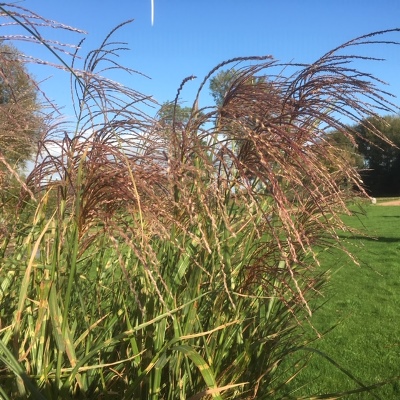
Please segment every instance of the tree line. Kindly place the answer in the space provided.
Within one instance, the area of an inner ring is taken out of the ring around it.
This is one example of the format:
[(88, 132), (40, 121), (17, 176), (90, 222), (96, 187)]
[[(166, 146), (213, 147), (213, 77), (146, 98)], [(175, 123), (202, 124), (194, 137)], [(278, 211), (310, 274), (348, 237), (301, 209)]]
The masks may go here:
[[(349, 157), (354, 168), (358, 169), (362, 178), (364, 187), (369, 195), (376, 197), (400, 196), (400, 115), (387, 115), (380, 118), (369, 118), (354, 126), (349, 126), (349, 136), (345, 137), (342, 133), (336, 132), (331, 132), (327, 134), (327, 139), (335, 144), (345, 157)], [(386, 139), (388, 139), (391, 143), (373, 134), (373, 132), (378, 130), (383, 133)]]
[[(369, 118), (354, 126), (349, 126), (349, 135), (334, 131), (328, 132), (323, 139), (335, 144), (338, 149), (338, 154), (349, 159), (354, 168), (359, 170), (365, 189), (369, 195), (376, 197), (400, 195), (400, 115), (388, 115), (381, 118)], [(0, 51), (2, 62), (0, 70), (0, 156), (14, 167), (23, 168), (29, 158), (40, 135), (41, 120), (39, 114), (40, 109), (37, 86), (19, 57), (18, 50), (10, 45), (0, 44)], [(219, 71), (210, 81), (209, 90), (217, 106), (222, 106), (226, 94), (240, 76), (240, 72), (234, 69)], [(165, 129), (165, 125), (172, 125), (174, 117), (176, 125), (183, 126), (187, 123), (191, 113), (191, 108), (176, 105), (172, 102), (166, 102), (161, 106), (157, 116), (159, 122)], [(252, 85), (264, 85), (266, 91), (274, 89), (261, 77), (247, 84)], [(373, 131), (382, 132), (391, 143), (376, 135)], [(243, 152), (246, 147), (246, 143), (239, 143), (238, 150)], [(7, 175), (3, 165), (2, 180)]]
[[(356, 125), (349, 125), (347, 135), (337, 131), (328, 131), (323, 139), (336, 146), (338, 151), (338, 156), (346, 158), (354, 168), (358, 170), (363, 181), (363, 187), (370, 196), (378, 197), (393, 196), (400, 196), (400, 115), (387, 115), (377, 118), (369, 118)], [(210, 81), (210, 93), (217, 106), (223, 106), (225, 96), (240, 76), (240, 72), (234, 69), (220, 71)], [(174, 109), (174, 103), (170, 102), (162, 105), (158, 115), (160, 121), (164, 124), (172, 124)], [(178, 104), (175, 109), (175, 121), (181, 125), (187, 122), (191, 113), (190, 107), (183, 107)], [(250, 85), (264, 85), (266, 90), (273, 90), (272, 86), (269, 86), (263, 76), (248, 83)], [(244, 151), (247, 147), (245, 143), (239, 143), (237, 152)], [(383, 136), (376, 135), (372, 132), (381, 132)]]

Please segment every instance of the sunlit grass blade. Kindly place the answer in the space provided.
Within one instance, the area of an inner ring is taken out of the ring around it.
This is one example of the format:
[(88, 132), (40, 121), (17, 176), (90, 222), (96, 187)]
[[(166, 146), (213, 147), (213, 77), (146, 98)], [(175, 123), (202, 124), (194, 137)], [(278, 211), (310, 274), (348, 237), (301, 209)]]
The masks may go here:
[(40, 400), (45, 400), (45, 397), (41, 395), (38, 389), (35, 385), (27, 375), (26, 370), (25, 372), (20, 363), (14, 356), (8, 348), (0, 338), (0, 359), (4, 364), (11, 371), (16, 375), (19, 389), (19, 396), (27, 396), (27, 392), (25, 390), (25, 386), (34, 397)]

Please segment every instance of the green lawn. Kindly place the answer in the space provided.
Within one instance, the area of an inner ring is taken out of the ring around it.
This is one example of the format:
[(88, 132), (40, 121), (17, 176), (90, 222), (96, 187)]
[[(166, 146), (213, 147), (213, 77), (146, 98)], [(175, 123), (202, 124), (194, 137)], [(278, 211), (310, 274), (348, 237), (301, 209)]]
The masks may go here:
[[(400, 207), (371, 206), (366, 206), (366, 216), (346, 217), (346, 222), (352, 226), (359, 228), (365, 227), (369, 235), (374, 235), (376, 239), (341, 235), (342, 239), (359, 260), (360, 266), (353, 264), (347, 256), (335, 250), (323, 255), (322, 267), (330, 271), (330, 281), (324, 292), (326, 303), (314, 314), (313, 323), (318, 332), (324, 332), (336, 324), (335, 328), (309, 346), (324, 352), (363, 383), (370, 385), (400, 375)], [(326, 360), (314, 353), (311, 362), (284, 391), (294, 396), (308, 396), (354, 389), (359, 386)], [(358, 393), (344, 398), (359, 399), (368, 399), (379, 398), (387, 400), (400, 398), (400, 379), (370, 392)]]

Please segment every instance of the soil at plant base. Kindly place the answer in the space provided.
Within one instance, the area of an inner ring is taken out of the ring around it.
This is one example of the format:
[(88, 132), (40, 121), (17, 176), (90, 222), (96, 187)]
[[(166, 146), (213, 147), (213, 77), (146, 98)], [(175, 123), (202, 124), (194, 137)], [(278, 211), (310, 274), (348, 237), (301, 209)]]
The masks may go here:
[(398, 200), (394, 200), (378, 203), (377, 204), (377, 205), (384, 206), (400, 206), (400, 199), (396, 199)]

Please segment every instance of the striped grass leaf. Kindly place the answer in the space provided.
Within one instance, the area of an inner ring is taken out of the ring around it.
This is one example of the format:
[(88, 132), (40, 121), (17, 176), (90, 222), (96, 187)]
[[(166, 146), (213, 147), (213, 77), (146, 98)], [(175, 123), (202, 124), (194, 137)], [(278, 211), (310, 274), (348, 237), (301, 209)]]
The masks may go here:
[(0, 359), (8, 369), (14, 373), (17, 378), (18, 392), (19, 390), (18, 396), (27, 396), (26, 388), (33, 395), (35, 399), (44, 400), (45, 398), (40, 392), (35, 384), (28, 376), (26, 372), (21, 365), (20, 361), (14, 357), (12, 353), (4, 343), (0, 338)]
[(190, 359), (195, 365), (203, 377), (204, 381), (211, 393), (213, 399), (222, 400), (221, 394), (219, 389), (218, 389), (214, 374), (212, 370), (205, 360), (190, 346), (182, 344), (175, 346), (170, 350), (180, 352)]

